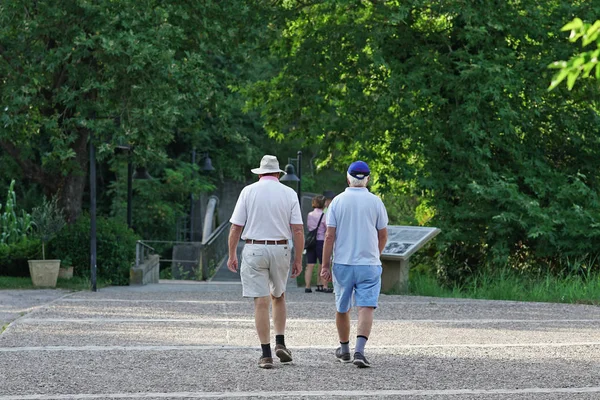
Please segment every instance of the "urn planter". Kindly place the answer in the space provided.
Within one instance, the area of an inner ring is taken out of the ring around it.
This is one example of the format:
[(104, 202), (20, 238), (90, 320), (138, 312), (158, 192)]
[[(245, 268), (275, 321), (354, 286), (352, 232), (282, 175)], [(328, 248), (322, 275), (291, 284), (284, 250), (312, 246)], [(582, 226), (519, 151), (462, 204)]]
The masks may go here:
[(74, 267), (70, 266), (72, 267), (60, 267), (59, 270), (58, 278), (65, 279), (71, 279), (73, 276), (73, 271)]
[(29, 269), (33, 285), (36, 287), (56, 287), (56, 284), (60, 267), (60, 260), (28, 260), (29, 264)]

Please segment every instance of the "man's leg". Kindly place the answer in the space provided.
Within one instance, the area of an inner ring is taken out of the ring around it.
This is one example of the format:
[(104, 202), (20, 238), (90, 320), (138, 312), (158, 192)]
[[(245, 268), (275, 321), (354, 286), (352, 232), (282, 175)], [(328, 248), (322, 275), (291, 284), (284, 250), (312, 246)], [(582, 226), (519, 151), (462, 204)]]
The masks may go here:
[(284, 335), (285, 333), (286, 322), (287, 312), (285, 298), (285, 292), (279, 297), (275, 297), (271, 294), (271, 299), (273, 310), (273, 320), (275, 332), (276, 335)]
[(358, 315), (357, 338), (357, 342), (355, 350), (357, 352), (364, 353), (364, 348), (370, 334), (372, 326), (374, 313), (374, 307), (358, 307)]
[(275, 354), (283, 365), (293, 362), (291, 351), (286, 348), (285, 341), (285, 335), (287, 313), (285, 297), (285, 293), (290, 266), (290, 250), (286, 244), (285, 246), (271, 247), (271, 266), (270, 270), (271, 292), (271, 300), (273, 311), (273, 322), (274, 326), (276, 343), (275, 348)]
[(344, 343), (349, 342), (350, 328), (351, 321), (350, 316), (350, 312), (342, 313), (336, 311), (336, 325), (339, 339), (340, 343)]
[(353, 363), (360, 368), (370, 367), (370, 364), (364, 355), (364, 351), (366, 343), (370, 335), (373, 322), (374, 311), (378, 304), (378, 299), (381, 286), (381, 266), (376, 265), (372, 266), (356, 266), (355, 273), (359, 278), (356, 285), (355, 297), (358, 310), (358, 315), (357, 338)]
[(262, 368), (272, 368), (272, 356), (270, 344), (270, 330), (269, 307), (269, 297), (259, 297), (254, 299), (255, 311), (255, 326), (261, 344), (262, 354), (261, 362), (258, 364)]
[(332, 272), (333, 276), (333, 281), (335, 289), (336, 311), (335, 319), (340, 345), (335, 351), (335, 355), (338, 361), (345, 363), (352, 362), (350, 355), (349, 339), (351, 322), (350, 317), (353, 287), (353, 283), (351, 271), (345, 265), (334, 264)]

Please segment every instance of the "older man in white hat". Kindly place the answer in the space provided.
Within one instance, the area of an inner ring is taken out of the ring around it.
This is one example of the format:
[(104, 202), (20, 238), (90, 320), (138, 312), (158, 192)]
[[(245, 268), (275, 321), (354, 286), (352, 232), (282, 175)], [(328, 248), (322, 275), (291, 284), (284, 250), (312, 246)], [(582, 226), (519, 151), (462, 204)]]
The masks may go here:
[[(233, 272), (238, 272), (238, 262), (236, 250), (240, 236), (246, 243), (243, 250), (240, 272), (244, 297), (254, 297), (255, 323), (262, 350), (262, 354), (259, 360), (259, 367), (269, 369), (273, 367), (273, 360), (270, 343), (270, 331), (269, 304), (272, 304), (276, 344), (275, 353), (282, 364), (292, 363), (292, 354), (286, 347), (284, 337), (286, 321), (285, 291), (290, 267), (291, 248), (288, 241), (293, 238), (295, 249), (304, 249), (304, 233), (300, 207), (296, 193), (290, 188), (278, 182), (281, 171), (276, 156), (266, 155), (261, 160), (260, 167), (250, 170), (259, 176), (259, 181), (243, 188), (230, 220), (232, 224), (229, 236), (229, 251), (228, 268)], [(297, 277), (302, 272), (302, 251), (295, 251), (291, 277)]]

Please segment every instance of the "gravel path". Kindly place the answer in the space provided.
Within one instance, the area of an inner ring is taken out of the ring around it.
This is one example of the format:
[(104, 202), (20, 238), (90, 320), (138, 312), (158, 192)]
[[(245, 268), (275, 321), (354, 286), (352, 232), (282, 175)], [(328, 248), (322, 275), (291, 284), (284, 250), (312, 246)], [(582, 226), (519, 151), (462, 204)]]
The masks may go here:
[(0, 337), (0, 400), (53, 399), (174, 399), (190, 398), (265, 399), (489, 399), (600, 399), (600, 306), (447, 299), (383, 295), (366, 352), (374, 368), (363, 370), (337, 363), (332, 355), (337, 343), (335, 327), (333, 295), (317, 293), (305, 294), (302, 288), (290, 287), (288, 291), (288, 322), (286, 341), (294, 356), (295, 364), (267, 370), (257, 368), (259, 353), (252, 315), (252, 301), (242, 298), (239, 283), (163, 283), (138, 287), (105, 288), (96, 293), (86, 292), (71, 293), (50, 290), (0, 291), (0, 321), (13, 323)]

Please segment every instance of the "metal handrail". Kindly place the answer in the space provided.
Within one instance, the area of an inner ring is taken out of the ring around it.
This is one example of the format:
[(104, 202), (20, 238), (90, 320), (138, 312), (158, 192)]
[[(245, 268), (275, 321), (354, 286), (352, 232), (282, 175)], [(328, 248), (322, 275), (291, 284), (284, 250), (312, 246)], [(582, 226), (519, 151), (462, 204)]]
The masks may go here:
[(139, 240), (136, 242), (143, 246), (153, 251), (157, 251), (154, 248), (146, 244), (145, 241)]
[(145, 253), (144, 248), (148, 249), (154, 253), (156, 253), (156, 250), (152, 247), (148, 245), (141, 240), (136, 241), (136, 253), (135, 264), (136, 268), (139, 268), (140, 264), (142, 264), (145, 260)]
[(224, 230), (230, 226), (230, 221), (229, 223), (228, 221), (223, 223), (212, 232), (208, 238), (203, 244), (206, 246), (211, 245), (218, 237), (222, 232)]
[(220, 264), (226, 256), (228, 252), (227, 249), (227, 236), (222, 236), (227, 234), (228, 227), (231, 225), (230, 222), (224, 222), (216, 228), (202, 245), (200, 256), (200, 264), (202, 279), (207, 280), (210, 274), (210, 270)]

